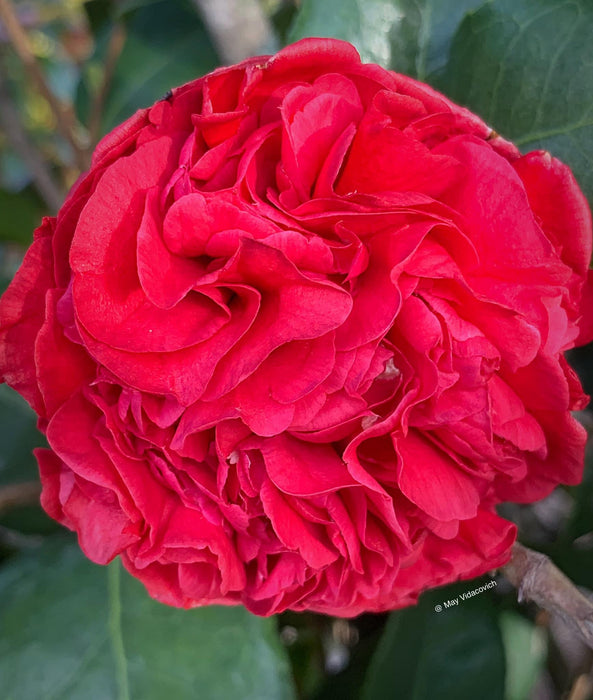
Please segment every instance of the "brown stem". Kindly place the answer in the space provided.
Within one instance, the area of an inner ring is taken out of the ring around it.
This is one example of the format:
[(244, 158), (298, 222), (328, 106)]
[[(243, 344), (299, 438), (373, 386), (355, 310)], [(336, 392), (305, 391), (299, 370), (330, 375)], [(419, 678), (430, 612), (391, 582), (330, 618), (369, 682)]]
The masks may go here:
[(89, 130), (89, 151), (93, 149), (99, 139), (100, 134), (101, 120), (105, 103), (107, 98), (117, 63), (125, 42), (126, 36), (125, 27), (121, 24), (116, 24), (113, 28), (110, 37), (106, 55), (102, 81), (100, 86), (92, 102), (88, 128)]
[(592, 672), (588, 674), (582, 674), (577, 677), (566, 700), (589, 700), (593, 695), (593, 677)]
[(577, 632), (588, 646), (593, 648), (593, 603), (579, 591), (575, 585), (558, 569), (546, 555), (529, 549), (515, 542), (510, 562), (502, 569), (505, 576), (518, 590), (519, 601), (530, 600), (546, 610), (558, 614)]
[(38, 504), (41, 492), (41, 484), (38, 482), (25, 482), (4, 486), (0, 488), (0, 513), (15, 506)]
[(31, 48), (28, 37), (21, 24), (11, 0), (0, 0), (0, 16), (11, 44), (40, 93), (47, 101), (55, 117), (58, 128), (73, 149), (77, 165), (83, 171), (86, 166), (84, 151), (78, 142), (75, 134), (77, 124), (72, 107), (64, 104), (56, 97), (49, 87), (38, 61)]

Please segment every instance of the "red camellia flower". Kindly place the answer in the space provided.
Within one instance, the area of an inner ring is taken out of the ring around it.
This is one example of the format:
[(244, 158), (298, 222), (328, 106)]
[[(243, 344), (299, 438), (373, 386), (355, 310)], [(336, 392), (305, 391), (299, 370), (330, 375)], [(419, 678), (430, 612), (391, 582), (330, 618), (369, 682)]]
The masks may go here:
[(591, 252), (591, 221), (586, 202), (568, 168), (541, 150), (523, 156), (479, 119), (425, 85), (374, 65), (364, 65), (349, 43), (310, 38), (267, 57), (217, 71), (177, 89), (149, 109), (141, 110), (98, 144), (90, 171), (77, 182), (56, 219), (46, 218), (1, 304), (0, 374), (35, 407), (50, 448), (37, 450), (46, 512), (78, 534), (82, 549), (93, 561), (105, 564), (118, 555), (154, 598), (175, 606), (241, 603), (262, 616), (291, 608), (348, 616), (409, 605), (426, 588), (481, 574), (507, 561), (516, 529), (494, 512), (498, 502), (539, 500), (560, 483), (576, 484), (581, 476), (585, 433), (569, 412), (587, 401), (562, 352), (591, 338), (592, 314), (581, 308)]

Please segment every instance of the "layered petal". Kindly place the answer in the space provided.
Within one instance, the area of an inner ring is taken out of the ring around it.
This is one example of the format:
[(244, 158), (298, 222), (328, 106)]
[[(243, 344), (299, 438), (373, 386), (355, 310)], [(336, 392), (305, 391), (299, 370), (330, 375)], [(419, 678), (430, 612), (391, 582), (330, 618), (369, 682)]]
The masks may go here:
[(305, 39), (270, 57), (252, 58), (186, 84), (118, 127), (98, 144), (90, 169), (75, 185), (56, 218), (43, 221), (17, 275), (0, 302), (0, 378), (26, 397), (38, 414), (50, 448), (36, 451), (43, 488), (42, 505), (49, 515), (77, 533), (86, 556), (104, 565), (117, 556), (157, 601), (185, 608), (210, 604), (242, 604), (258, 615), (270, 615), (287, 609), (350, 616), (411, 605), (425, 589), (480, 575), (507, 562), (517, 530), (494, 510), (503, 501), (531, 502), (581, 478), (586, 434), (570, 412), (584, 409), (588, 399), (562, 353), (593, 338), (590, 212), (569, 168), (542, 151), (522, 155), (475, 116), (426, 85), (362, 61), (352, 45), (332, 39)]

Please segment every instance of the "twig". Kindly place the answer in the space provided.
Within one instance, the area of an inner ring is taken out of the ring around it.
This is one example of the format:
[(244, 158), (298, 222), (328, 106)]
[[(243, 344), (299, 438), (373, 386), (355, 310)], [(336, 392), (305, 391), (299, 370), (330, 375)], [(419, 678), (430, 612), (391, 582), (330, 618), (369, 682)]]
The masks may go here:
[(121, 24), (115, 24), (111, 33), (107, 49), (103, 74), (101, 85), (95, 95), (92, 103), (88, 127), (89, 133), (89, 152), (93, 149), (99, 139), (100, 133), (101, 121), (103, 110), (109, 91), (119, 57), (125, 43), (126, 36), (125, 27)]
[(25, 482), (17, 484), (13, 484), (0, 488), (0, 513), (15, 506), (39, 504), (39, 500), (41, 492), (41, 484), (38, 482)]
[(86, 167), (85, 154), (76, 137), (76, 120), (72, 108), (62, 103), (54, 94), (48, 85), (40, 65), (31, 48), (28, 37), (20, 22), (11, 0), (0, 0), (0, 16), (5, 28), (11, 44), (43, 97), (46, 99), (55, 117), (58, 128), (73, 149), (77, 165), (83, 171)]
[(552, 562), (547, 556), (515, 543), (509, 563), (502, 569), (505, 576), (518, 590), (519, 601), (530, 600), (546, 610), (557, 614), (576, 630), (587, 645), (593, 649), (593, 604), (576, 587)]
[(593, 678), (591, 673), (587, 674), (582, 674), (577, 677), (566, 700), (590, 700), (593, 694)]
[(15, 549), (29, 549), (41, 546), (44, 540), (43, 536), (37, 535), (32, 535), (24, 534), (16, 530), (2, 526), (0, 526), (0, 545)]
[(234, 64), (250, 56), (273, 52), (277, 49), (277, 43), (270, 23), (257, 0), (193, 0), (205, 23), (212, 37), (222, 62), (226, 64)]
[(18, 112), (12, 100), (2, 76), (2, 66), (0, 61), (0, 126), (8, 137), (13, 147), (23, 160), (31, 175), (36, 188), (42, 198), (48, 207), (51, 213), (57, 212), (63, 200), (63, 195), (60, 188), (53, 178), (50, 170), (47, 166), (42, 156), (31, 142), (21, 123)]

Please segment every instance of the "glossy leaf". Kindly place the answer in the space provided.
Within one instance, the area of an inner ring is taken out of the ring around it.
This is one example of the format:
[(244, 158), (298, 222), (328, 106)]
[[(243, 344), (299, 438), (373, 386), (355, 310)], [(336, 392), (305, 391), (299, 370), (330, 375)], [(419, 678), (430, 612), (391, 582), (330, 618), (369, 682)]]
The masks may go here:
[(43, 445), (43, 436), (36, 430), (36, 416), (25, 401), (15, 392), (6, 385), (0, 385), (0, 484), (15, 483), (34, 480), (38, 477), (36, 461), (32, 453), (34, 447)]
[[(586, 534), (571, 544), (566, 544), (560, 540), (548, 546), (540, 546), (538, 549), (549, 556), (557, 567), (575, 584), (593, 590), (593, 531), (589, 530)], [(591, 502), (589, 501), (588, 507), (591, 508)]]
[(396, 71), (410, 75), (423, 81), (434, 82), (437, 76), (446, 66), (452, 38), (465, 14), (484, 4), (484, 0), (391, 0), (401, 14), (401, 21), (391, 35), (392, 53), (389, 67)]
[(0, 210), (2, 214), (0, 221), (0, 240), (20, 243), (28, 245), (32, 239), (34, 229), (39, 223), (44, 212), (44, 208), (38, 197), (32, 189), (28, 188), (20, 192), (11, 192), (0, 188)]
[[(431, 591), (423, 595), (419, 605), (392, 613), (369, 669), (363, 696), (364, 700), (382, 700), (389, 697), (411, 700), (474, 700), (477, 696), (482, 700), (504, 700), (505, 661), (501, 635), (491, 597), (487, 591), (462, 601), (459, 596), (484, 584), (485, 580), (481, 579)], [(447, 608), (443, 604), (456, 598), (459, 603)], [(443, 606), (442, 610), (436, 611), (434, 606)]]
[(57, 538), (31, 554), (14, 557), (0, 571), (0, 673), (3, 700), (59, 700), (162, 700), (169, 697), (178, 700), (226, 700), (230, 698), (261, 700), (282, 700), (294, 697), (286, 661), (277, 641), (274, 620), (254, 617), (241, 607), (213, 607), (183, 611), (150, 600), (141, 584), (127, 574), (118, 562), (103, 568), (90, 563), (69, 539)]
[(397, 2), (390, 0), (325, 0), (321, 3), (317, 0), (304, 0), (289, 34), (289, 40), (293, 41), (308, 36), (332, 37), (349, 41), (357, 47), (364, 61), (388, 65), (391, 59), (390, 37), (403, 18)]
[(0, 385), (0, 489), (5, 486), (10, 487), (25, 483), (26, 502), (12, 502), (10, 506), (0, 509), (0, 551), (4, 546), (11, 550), (31, 543), (20, 535), (43, 535), (57, 531), (59, 526), (45, 514), (41, 508), (35, 490), (29, 485), (39, 480), (37, 464), (32, 451), (35, 447), (45, 444), (44, 437), (36, 428), (36, 416), (24, 399), (6, 385)]
[[(101, 127), (102, 134), (106, 133), (130, 116), (138, 109), (149, 106), (162, 97), (172, 88), (204, 75), (218, 65), (218, 58), (209, 37), (193, 7), (182, 0), (160, 0), (159, 2), (137, 3), (128, 7), (129, 11), (123, 18), (126, 29), (126, 40), (121, 54), (118, 59), (102, 114)], [(95, 75), (94, 79), (80, 86), (77, 109), (84, 122), (89, 119), (89, 99), (88, 83), (97, 83), (96, 77), (97, 69), (101, 72), (108, 35), (106, 30), (99, 39), (97, 53), (87, 71), (87, 77)]]
[(544, 631), (517, 613), (509, 611), (502, 613), (500, 622), (505, 650), (507, 669), (505, 700), (524, 700), (531, 697), (532, 689), (545, 663), (547, 649), (546, 636)]
[(593, 201), (593, 116), (593, 46), (590, 35), (593, 24), (593, 5), (587, 0), (465, 0), (326, 0), (322, 2), (305, 0), (292, 28), (291, 39), (307, 36), (330, 36), (351, 41), (359, 50), (364, 60), (376, 62), (429, 83), (456, 101), (467, 106), (487, 121), (497, 132), (514, 141), (524, 152), (541, 148), (549, 151), (570, 165), (589, 199)]
[[(593, 553), (593, 443), (590, 439), (587, 445), (585, 463), (582, 481), (580, 485), (571, 489), (574, 500), (573, 506), (569, 520), (559, 539), (558, 546), (568, 548), (577, 539), (576, 546), (590, 549)], [(593, 569), (590, 576), (593, 581)]]
[(524, 151), (543, 148), (568, 163), (591, 201), (593, 197), (593, 103), (590, 96), (593, 88), (593, 45), (591, 41), (591, 27), (593, 23), (593, 5), (587, 0), (492, 0), (476, 11), (465, 16), (453, 40), (450, 57), (446, 69), (436, 82), (451, 98), (469, 107), (481, 116), (502, 135), (511, 139)]
[(483, 4), (485, 0), (365, 0), (304, 0), (289, 37), (293, 40), (307, 36), (329, 36), (349, 41), (355, 45), (365, 61), (371, 61), (423, 80), (442, 69), (446, 63), (451, 39), (465, 13)]

